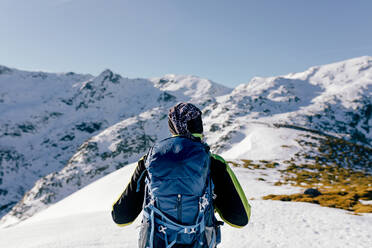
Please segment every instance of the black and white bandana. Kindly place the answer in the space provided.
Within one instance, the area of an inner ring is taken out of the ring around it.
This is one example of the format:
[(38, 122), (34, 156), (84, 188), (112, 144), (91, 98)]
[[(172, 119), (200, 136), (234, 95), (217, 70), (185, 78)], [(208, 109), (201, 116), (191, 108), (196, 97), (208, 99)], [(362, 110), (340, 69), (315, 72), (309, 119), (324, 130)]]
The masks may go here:
[(188, 129), (188, 125), (187, 123), (192, 120), (200, 120), (200, 125), (202, 125), (201, 120), (201, 115), (202, 113), (199, 108), (198, 108), (194, 105), (190, 103), (186, 103), (182, 102), (176, 105), (169, 110), (168, 119), (169, 127), (172, 134), (177, 135), (187, 135), (187, 136), (191, 135), (190, 129), (189, 131)]

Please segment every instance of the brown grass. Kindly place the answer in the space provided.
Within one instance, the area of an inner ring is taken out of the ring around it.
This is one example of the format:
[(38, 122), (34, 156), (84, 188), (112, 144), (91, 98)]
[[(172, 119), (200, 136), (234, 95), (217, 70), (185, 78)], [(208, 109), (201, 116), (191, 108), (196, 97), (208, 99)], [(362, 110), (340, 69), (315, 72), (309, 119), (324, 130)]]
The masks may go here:
[[(268, 200), (273, 200), (314, 203), (322, 206), (342, 209), (356, 213), (372, 213), (372, 204), (363, 204), (359, 200), (372, 200), (372, 175), (366, 171), (356, 170), (349, 168), (345, 168), (335, 165), (331, 165), (321, 164), (317, 162), (304, 164), (297, 164), (293, 161), (288, 161), (284, 164), (287, 164), (287, 168), (279, 170), (282, 175), (281, 180), (274, 183), (274, 185), (279, 186), (284, 184), (288, 184), (299, 187), (306, 188), (316, 188), (323, 194), (315, 197), (301, 193), (289, 195), (268, 195), (262, 198)], [(251, 169), (264, 169), (277, 167), (280, 163), (268, 161), (263, 161), (242, 160), (242, 163), (238, 163), (228, 162), (233, 166), (238, 166)], [(263, 181), (263, 177), (257, 179)]]
[(372, 176), (366, 172), (360, 171), (355, 171), (351, 169), (339, 167), (334, 165), (307, 164), (297, 165), (293, 163), (283, 170), (280, 170), (282, 174), (282, 179), (280, 182), (276, 182), (275, 185), (290, 184), (294, 186), (310, 188), (316, 188), (323, 194), (315, 197), (303, 194), (281, 195), (269, 195), (262, 198), (267, 199), (286, 201), (305, 202), (315, 203), (327, 207), (339, 208), (357, 213), (372, 213), (372, 204), (367, 205), (363, 204), (358, 200), (372, 200)]
[(358, 191), (358, 193), (333, 190), (327, 191), (323, 191), (321, 195), (314, 197), (307, 195), (299, 193), (300, 194), (284, 195), (269, 195), (262, 198), (268, 200), (292, 201), (295, 202), (305, 202), (318, 204), (322, 206), (342, 209), (355, 212), (356, 213), (372, 213), (372, 205), (364, 205), (359, 201), (360, 199), (367, 200), (371, 199), (372, 190), (364, 190), (366, 189)]
[(264, 170), (270, 168), (274, 168), (280, 165), (278, 164), (280, 163), (270, 161), (262, 160), (261, 160), (257, 162), (253, 162), (253, 160), (249, 160), (241, 159), (242, 163), (238, 163), (230, 161), (227, 161), (228, 164), (235, 167), (241, 167), (251, 169), (259, 169)]

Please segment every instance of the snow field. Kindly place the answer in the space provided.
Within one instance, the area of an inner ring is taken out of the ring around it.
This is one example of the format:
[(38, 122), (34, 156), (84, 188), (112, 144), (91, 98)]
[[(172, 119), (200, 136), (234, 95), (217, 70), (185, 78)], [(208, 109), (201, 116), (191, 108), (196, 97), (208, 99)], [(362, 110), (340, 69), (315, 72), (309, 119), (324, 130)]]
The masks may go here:
[[(285, 193), (298, 192), (299, 189), (286, 186), (273, 186), (266, 182), (255, 180), (260, 175), (255, 171), (243, 168), (233, 168), (248, 198), (253, 197), (258, 200), (250, 200), (252, 207), (252, 214), (250, 223), (245, 227), (241, 229), (232, 228), (226, 224), (222, 227), (222, 242), (218, 248), (242, 247), (277, 248), (317, 247), (322, 248), (351, 247), (355, 248), (370, 247), (372, 240), (372, 214), (360, 216), (353, 215), (341, 210), (321, 207), (313, 204), (304, 203), (269, 201), (259, 200), (258, 197), (270, 193)], [(15, 226), (0, 229), (0, 247), (44, 248), (49, 247), (59, 248), (94, 247), (136, 247), (141, 216), (131, 225), (124, 227), (117, 227), (110, 218), (111, 206), (126, 186), (134, 170), (136, 164), (131, 164), (89, 185), (27, 220)]]

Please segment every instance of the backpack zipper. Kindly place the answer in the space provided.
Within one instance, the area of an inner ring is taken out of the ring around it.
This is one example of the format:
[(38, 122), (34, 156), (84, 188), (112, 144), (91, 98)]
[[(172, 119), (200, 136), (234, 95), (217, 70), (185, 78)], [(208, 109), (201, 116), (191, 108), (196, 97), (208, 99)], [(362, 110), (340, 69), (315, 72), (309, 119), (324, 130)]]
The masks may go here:
[(182, 224), (182, 207), (181, 194), (178, 194), (177, 199), (177, 206), (176, 204), (177, 212), (178, 219)]

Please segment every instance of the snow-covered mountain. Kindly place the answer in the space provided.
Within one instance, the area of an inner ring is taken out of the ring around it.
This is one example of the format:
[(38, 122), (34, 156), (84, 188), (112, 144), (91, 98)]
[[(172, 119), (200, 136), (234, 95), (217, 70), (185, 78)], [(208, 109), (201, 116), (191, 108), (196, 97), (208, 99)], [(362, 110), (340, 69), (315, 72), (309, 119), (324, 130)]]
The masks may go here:
[[(372, 106), (372, 57), (362, 57), (328, 65), (313, 67), (304, 72), (269, 78), (254, 78), (251, 82), (239, 86), (231, 90), (198, 77), (168, 75), (150, 80), (142, 79), (126, 79), (107, 70), (97, 77), (86, 76), (83, 82), (77, 82), (70, 86), (73, 93), (51, 98), (49, 105), (63, 107), (66, 111), (57, 108), (52, 111), (60, 113), (53, 125), (46, 124), (35, 130), (43, 130), (43, 136), (36, 131), (16, 136), (2, 135), (0, 140), (1, 150), (5, 146), (18, 152), (24, 157), (14, 156), (13, 163), (18, 163), (24, 172), (33, 173), (34, 178), (40, 178), (35, 184), (1, 221), (8, 224), (28, 217), (103, 176), (141, 157), (155, 141), (168, 136), (167, 121), (167, 110), (178, 101), (192, 101), (203, 109), (206, 140), (214, 152), (222, 153), (226, 158), (282, 161), (320, 161), (358, 168), (371, 168), (372, 154), (371, 146)], [(51, 165), (54, 160), (62, 161), (52, 169), (44, 170), (41, 161), (49, 161)], [(8, 212), (16, 200), (9, 200), (8, 196), (2, 195), (10, 204), (2, 213)], [(19, 174), (8, 169), (7, 178), (14, 180)], [(7, 122), (22, 123), (10, 115), (5, 118), (5, 127)], [(13, 185), (10, 179), (0, 187), (5, 190)], [(1, 169), (13, 160), (2, 158)], [(35, 172), (29, 161), (41, 164)], [(11, 199), (19, 199), (27, 187), (21, 192)], [(43, 104), (39, 102), (40, 112), (44, 113)], [(26, 120), (31, 120), (35, 114), (29, 114)], [(24, 114), (21, 106), (17, 115)], [(47, 138), (51, 140), (44, 145), (43, 140)], [(4, 110), (9, 105), (0, 105)], [(30, 137), (24, 144), (24, 137)], [(5, 91), (0, 96), (10, 94)], [(33, 151), (28, 146), (36, 147)]]
[[(1, 66), (0, 71), (0, 203), (0, 217), (9, 211), (24, 195), (33, 186), (44, 185), (40, 182), (34, 184), (39, 179), (50, 174), (47, 178), (54, 178), (61, 174), (63, 169), (79, 147), (79, 151), (83, 150), (86, 145), (90, 148), (92, 143), (83, 143), (88, 139), (122, 120), (136, 120), (141, 119), (140, 114), (150, 112), (159, 113), (158, 119), (164, 118), (168, 108), (179, 101), (190, 101), (202, 105), (214, 100), (214, 97), (231, 92), (231, 90), (208, 80), (194, 77), (168, 75), (163, 78), (155, 79), (151, 81), (147, 79), (132, 79), (124, 78), (107, 69), (96, 77), (71, 73), (60, 73), (26, 72)], [(138, 158), (140, 150), (134, 150), (129, 154), (126, 140), (117, 145), (124, 151), (116, 151), (115, 156), (120, 155), (120, 162), (114, 166), (109, 166), (110, 170), (104, 172), (106, 174)], [(98, 174), (88, 178), (83, 183), (73, 182), (81, 187), (97, 178)], [(166, 80), (177, 87), (162, 89)], [(75, 186), (63, 194), (58, 199), (76, 190)], [(45, 191), (38, 191), (36, 197), (44, 196)], [(131, 136), (144, 143), (143, 136), (139, 137)], [(146, 147), (156, 140), (147, 135), (151, 141)], [(53, 186), (61, 188), (60, 184), (54, 182)], [(126, 130), (121, 130), (122, 135), (127, 135)], [(20, 202), (27, 202), (28, 195)], [(69, 161), (74, 164), (74, 157)], [(140, 127), (142, 122), (136, 122)], [(44, 200), (50, 203), (53, 200)], [(137, 140), (132, 140), (133, 145)]]
[[(210, 105), (204, 109), (206, 123), (211, 126), (210, 132), (213, 137), (210, 141), (218, 151), (223, 151), (234, 145), (229, 142), (225, 148), (224, 139), (239, 139), (240, 134), (245, 129), (247, 121), (257, 121), (269, 123), (276, 123), (293, 125), (308, 128), (342, 137), (371, 147), (372, 138), (372, 57), (361, 57), (328, 65), (312, 67), (304, 72), (291, 74), (284, 76), (264, 78), (254, 78), (251, 82), (237, 86), (230, 94), (220, 97), (216, 103)], [(222, 121), (216, 122), (216, 118)]]

